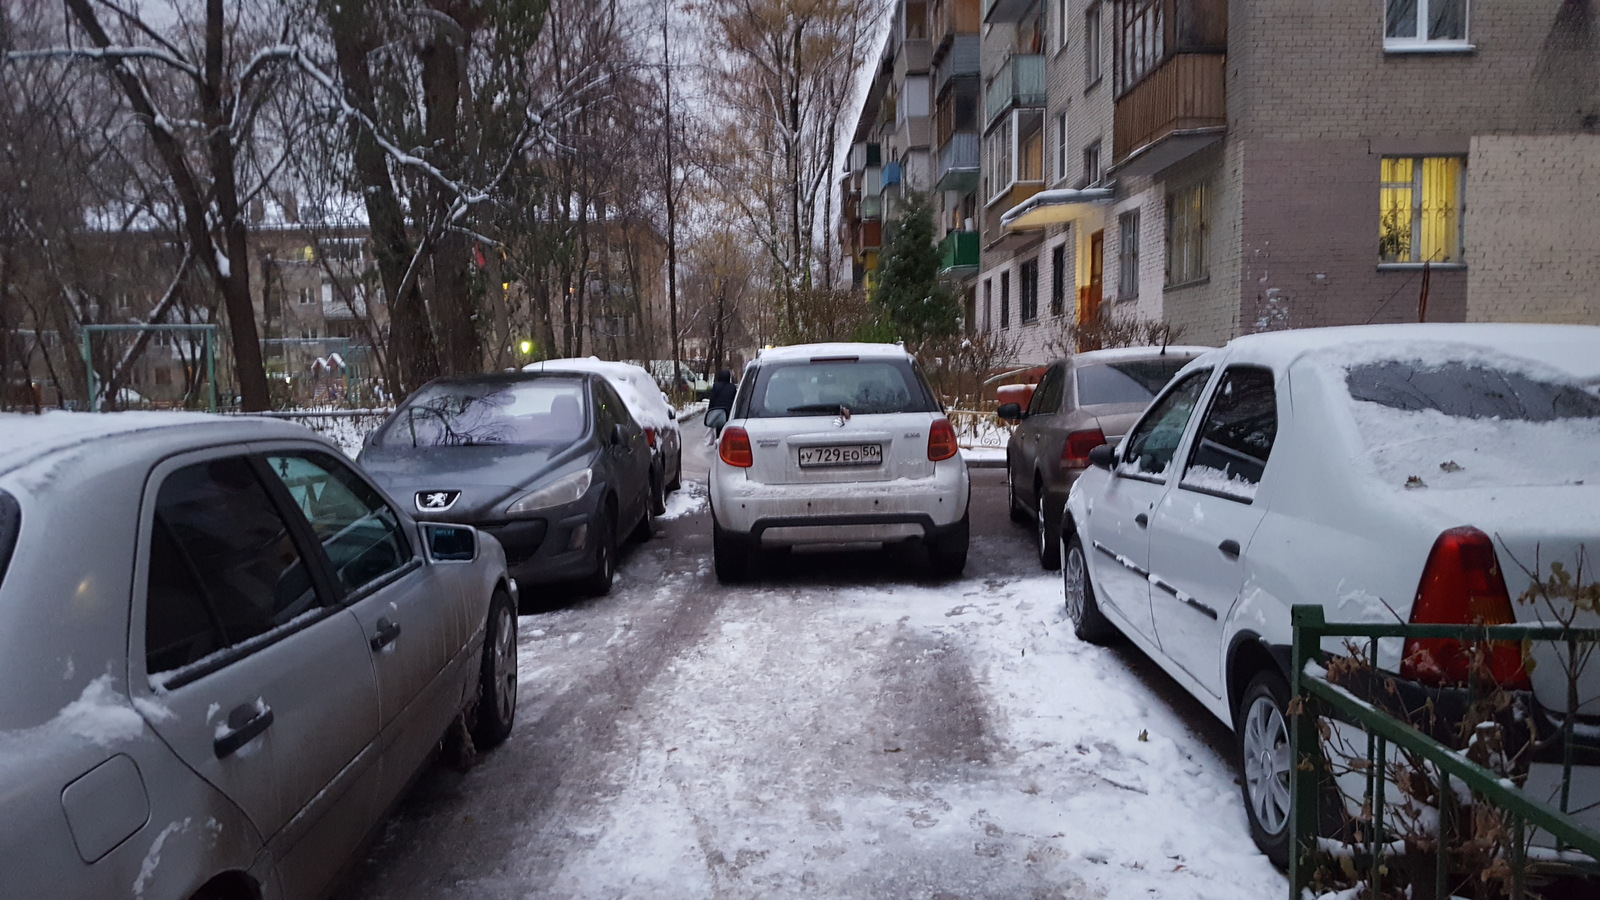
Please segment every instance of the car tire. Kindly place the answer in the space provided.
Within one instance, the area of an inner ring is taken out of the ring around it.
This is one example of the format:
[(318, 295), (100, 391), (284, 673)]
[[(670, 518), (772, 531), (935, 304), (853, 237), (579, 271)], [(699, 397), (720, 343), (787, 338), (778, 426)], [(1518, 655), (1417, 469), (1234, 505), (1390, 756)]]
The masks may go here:
[(747, 580), (750, 574), (751, 546), (747, 539), (723, 529), (713, 522), (713, 550), (715, 574), (720, 583), (735, 584)]
[(497, 589), (492, 598), (486, 627), (477, 704), (473, 726), (473, 743), (477, 748), (488, 749), (503, 743), (511, 732), (515, 716), (518, 684), (517, 611), (508, 594), (502, 589)]
[(1034, 518), (1038, 560), (1042, 568), (1048, 571), (1055, 571), (1061, 567), (1060, 545), (1061, 541), (1057, 523), (1048, 511), (1043, 486), (1036, 488), (1037, 501)]
[(653, 516), (660, 516), (666, 512), (664, 481), (664, 472), (659, 475), (652, 475), (650, 490), (649, 512)]
[(1236, 718), (1236, 747), (1241, 768), (1241, 788), (1252, 838), (1260, 850), (1279, 868), (1288, 865), (1290, 835), (1290, 803), (1289, 780), (1291, 757), (1287, 709), (1289, 692), (1287, 682), (1278, 672), (1267, 670), (1255, 674), (1242, 694)]
[(595, 548), (595, 570), (581, 582), (582, 588), (592, 596), (607, 596), (611, 591), (614, 580), (616, 561), (616, 534), (615, 517), (608, 504), (594, 518), (591, 524), (592, 533), (591, 538)]
[(1097, 645), (1107, 645), (1116, 638), (1117, 632), (1099, 609), (1095, 598), (1086, 558), (1080, 539), (1074, 534), (1066, 544), (1062, 569), (1066, 612), (1074, 627), (1074, 634), (1084, 642)]
[(675, 463), (673, 469), (674, 474), (671, 480), (666, 485), (666, 492), (669, 493), (677, 491), (681, 488), (682, 470), (681, 445), (675, 454)]
[(933, 572), (937, 577), (950, 578), (960, 576), (965, 569), (970, 543), (970, 517), (965, 513), (962, 518), (950, 532), (931, 542), (928, 548), (930, 565)]
[(1016, 494), (1010, 463), (1008, 459), (1007, 464), (1007, 473), (1008, 511), (1011, 521), (1016, 524), (1028, 524), (1031, 520), (1027, 508), (1020, 503)]

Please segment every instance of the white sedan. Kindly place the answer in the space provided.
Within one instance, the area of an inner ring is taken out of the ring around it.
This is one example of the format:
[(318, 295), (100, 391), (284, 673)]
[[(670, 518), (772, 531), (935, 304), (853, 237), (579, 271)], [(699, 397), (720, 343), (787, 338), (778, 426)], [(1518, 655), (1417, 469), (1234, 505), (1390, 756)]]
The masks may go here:
[[(1514, 602), (1554, 562), (1588, 574), (1600, 534), (1600, 327), (1473, 324), (1350, 327), (1246, 336), (1196, 359), (1178, 373), (1116, 448), (1101, 447), (1071, 492), (1061, 527), (1066, 607), (1080, 637), (1095, 642), (1123, 633), (1237, 734), (1249, 822), (1257, 844), (1280, 865), (1287, 857), (1289, 797), (1286, 707), (1291, 604), (1323, 604), (1329, 622), (1408, 620), (1417, 623), (1534, 621), (1551, 610)], [(1380, 663), (1406, 696), (1421, 699), (1465, 683), (1467, 663), (1459, 648), (1426, 641), (1380, 642)], [(1493, 674), (1505, 688), (1529, 692), (1534, 716), (1566, 714), (1566, 681), (1552, 655), (1528, 673), (1515, 652), (1492, 656)], [(1600, 708), (1600, 667), (1590, 667), (1579, 682), (1580, 715), (1591, 721)], [(1529, 775), (1529, 789), (1546, 792), (1553, 769), (1536, 759)], [(1596, 624), (1593, 611), (1578, 613), (1577, 625)]]

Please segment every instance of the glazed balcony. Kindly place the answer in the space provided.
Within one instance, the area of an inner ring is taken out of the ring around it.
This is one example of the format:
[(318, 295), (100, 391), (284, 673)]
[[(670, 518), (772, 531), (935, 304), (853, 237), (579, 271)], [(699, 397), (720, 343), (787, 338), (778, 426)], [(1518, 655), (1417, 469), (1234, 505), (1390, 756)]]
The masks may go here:
[(982, 25), (982, 0), (933, 0), (929, 8), (929, 15), (931, 26), (931, 39), (935, 63), (949, 41), (960, 35), (978, 36)]
[(991, 124), (1002, 114), (1011, 108), (1024, 108), (1043, 107), (1046, 101), (1046, 80), (1045, 57), (1041, 54), (1019, 54), (1010, 56), (990, 84), (985, 95), (984, 113), (986, 122)]
[(981, 137), (975, 132), (956, 132), (939, 150), (935, 182), (936, 190), (970, 192), (978, 186), (981, 159), (980, 155)]
[(1117, 6), (1113, 35), (1115, 102), (1113, 130), (1113, 162), (1121, 173), (1133, 175), (1150, 175), (1223, 138), (1227, 123), (1226, 91), (1227, 0), (1130, 0)]

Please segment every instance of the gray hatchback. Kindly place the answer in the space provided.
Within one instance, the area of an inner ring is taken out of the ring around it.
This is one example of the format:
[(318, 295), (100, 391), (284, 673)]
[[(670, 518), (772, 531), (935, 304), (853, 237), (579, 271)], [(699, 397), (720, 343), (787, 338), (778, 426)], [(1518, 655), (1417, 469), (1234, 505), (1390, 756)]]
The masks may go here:
[(468, 527), (417, 523), (325, 441), (296, 426), (266, 420), (157, 413), (63, 414), (0, 416), (0, 798), (0, 897), (298, 898), (320, 896), (453, 726), (486, 748), (508, 737), (517, 701), (515, 593), (499, 544)]
[(1088, 451), (1102, 443), (1116, 444), (1148, 404), (1185, 363), (1212, 348), (1194, 346), (1120, 348), (1079, 353), (1052, 363), (1039, 381), (1026, 410), (1012, 403), (1000, 405), (996, 415), (1017, 424), (1007, 444), (1008, 502), (1013, 520), (1035, 526), (1039, 561), (1046, 570), (1059, 568), (1059, 522), (1071, 485), (1089, 464)]

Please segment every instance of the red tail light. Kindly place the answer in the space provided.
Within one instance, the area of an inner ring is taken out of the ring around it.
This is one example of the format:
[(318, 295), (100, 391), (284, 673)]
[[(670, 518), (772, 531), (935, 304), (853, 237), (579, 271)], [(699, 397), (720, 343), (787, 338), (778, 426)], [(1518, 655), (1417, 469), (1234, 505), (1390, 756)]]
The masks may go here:
[(656, 429), (648, 427), (644, 429), (644, 431), (648, 446), (653, 449), (656, 445)]
[(1106, 443), (1105, 436), (1099, 428), (1072, 432), (1068, 435), (1061, 451), (1060, 460), (1060, 469), (1087, 468), (1090, 464), (1088, 457), (1090, 451), (1095, 447)]
[(753, 466), (753, 456), (749, 435), (744, 428), (737, 426), (730, 426), (723, 429), (719, 446), (719, 458), (725, 463), (735, 467), (746, 468)]
[(931, 461), (941, 461), (955, 456), (959, 451), (954, 430), (948, 419), (940, 418), (933, 422), (930, 428), (927, 447), (927, 458)]
[[(1463, 526), (1442, 532), (1431, 549), (1418, 589), (1410, 619), (1412, 624), (1512, 624), (1516, 619), (1491, 538), (1478, 528)], [(1473, 643), (1447, 639), (1407, 639), (1400, 668), (1403, 677), (1430, 685), (1466, 684), (1470, 679)], [(1530, 683), (1523, 668), (1520, 644), (1508, 641), (1489, 641), (1486, 659), (1489, 677), (1504, 688), (1527, 689)]]

